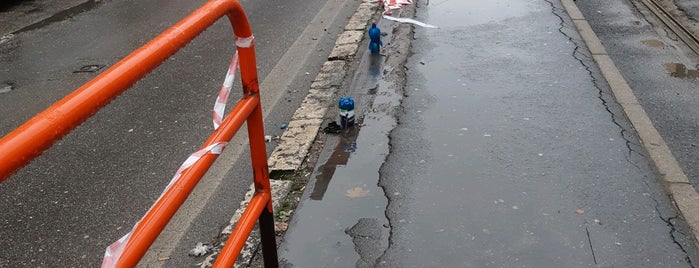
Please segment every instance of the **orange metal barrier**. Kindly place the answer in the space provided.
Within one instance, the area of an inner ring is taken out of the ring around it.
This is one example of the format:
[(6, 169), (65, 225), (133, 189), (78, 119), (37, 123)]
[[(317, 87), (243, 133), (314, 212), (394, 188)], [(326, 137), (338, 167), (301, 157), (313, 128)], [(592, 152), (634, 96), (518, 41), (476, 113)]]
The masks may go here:
[[(0, 182), (31, 161), (58, 140), (87, 119), (184, 46), (220, 18), (227, 14), (237, 39), (252, 41), (252, 33), (242, 6), (237, 0), (212, 0), (101, 74), (4, 137), (0, 141)], [(256, 193), (215, 263), (214, 267), (231, 267), (259, 217), (259, 221), (265, 266), (270, 267), (278, 266), (269, 178), (254, 48), (254, 43), (236, 47), (240, 58), (240, 70), (244, 96), (219, 127), (201, 147), (205, 148), (212, 144), (229, 142), (242, 125), (247, 122)], [(136, 265), (217, 157), (217, 154), (205, 154), (191, 167), (183, 171), (180, 178), (169, 187), (137, 225), (114, 266), (119, 267), (132, 267)]]

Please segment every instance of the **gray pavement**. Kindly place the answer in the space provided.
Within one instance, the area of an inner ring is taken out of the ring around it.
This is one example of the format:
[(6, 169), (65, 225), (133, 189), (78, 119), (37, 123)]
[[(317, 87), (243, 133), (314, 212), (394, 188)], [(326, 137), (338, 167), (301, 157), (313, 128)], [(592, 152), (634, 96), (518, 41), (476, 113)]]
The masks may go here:
[[(658, 182), (632, 127), (616, 102), (579, 34), (558, 1), (432, 1), (419, 3), (417, 19), (441, 27), (437, 29), (417, 28), (405, 74), (394, 74), (403, 67), (389, 61), (407, 51), (388, 46), (381, 62), (380, 78), (375, 82), (372, 57), (365, 55), (347, 92), (366, 102), (365, 123), (357, 133), (350, 132), (330, 137), (281, 247), (281, 257), (291, 266), (302, 267), (693, 267), (698, 253), (692, 235)], [(396, 24), (382, 21), (383, 31), (392, 32)], [(405, 95), (398, 107), (394, 98)], [(390, 129), (388, 141), (382, 137)]]
[(0, 12), (3, 16), (0, 16), (0, 36), (38, 28), (42, 26), (74, 16), (91, 9), (100, 4), (101, 0), (61, 0), (51, 1), (29, 0), (8, 0), (0, 2)]
[[(629, 84), (655, 126), (665, 141), (695, 189), (699, 186), (699, 148), (699, 110), (696, 105), (699, 101), (699, 85), (697, 77), (688, 77), (687, 73), (692, 70), (696, 71), (699, 63), (699, 57), (676, 43), (675, 37), (664, 29), (661, 23), (649, 16), (643, 17), (638, 14), (649, 14), (641, 3), (627, 1), (588, 1), (578, 3), (582, 12), (586, 17), (606, 48), (608, 52)], [(689, 17), (698, 16), (699, 10), (686, 8)], [(678, 1), (679, 6), (692, 6), (685, 1)], [(699, 32), (699, 27), (694, 26), (695, 32)], [(684, 72), (676, 72), (684, 68)]]

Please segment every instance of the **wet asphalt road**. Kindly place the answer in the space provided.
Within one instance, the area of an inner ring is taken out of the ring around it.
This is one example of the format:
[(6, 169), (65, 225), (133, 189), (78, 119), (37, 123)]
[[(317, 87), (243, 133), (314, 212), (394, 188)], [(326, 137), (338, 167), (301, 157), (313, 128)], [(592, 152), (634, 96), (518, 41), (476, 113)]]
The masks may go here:
[[(688, 76), (688, 72), (697, 70), (699, 66), (699, 56), (686, 49), (678, 48), (674, 36), (657, 25), (663, 25), (655, 19), (645, 20), (638, 12), (648, 13), (642, 4), (628, 1), (586, 1), (578, 4), (609, 53), (626, 79), (657, 129), (666, 142), (683, 170), (695, 188), (699, 186), (699, 135), (699, 110), (696, 105), (699, 101), (699, 78)], [(689, 18), (699, 18), (699, 8), (688, 1), (676, 1), (679, 7), (687, 12)], [(692, 25), (695, 32), (699, 32), (699, 27), (696, 23)], [(672, 74), (677, 70), (680, 65), (685, 71)]]
[[(369, 101), (363, 94), (377, 94), (373, 104), (363, 104), (379, 109), (367, 109), (365, 123), (358, 132), (329, 137), (327, 146), (282, 244), (281, 258), (294, 267), (674, 267), (693, 267), (699, 255), (695, 243), (656, 178), (633, 131), (613, 97), (570, 20), (558, 1), (519, 0), (515, 1), (432, 1), (419, 3), (417, 19), (441, 27), (437, 29), (416, 28), (411, 55), (407, 63), (405, 86), (395, 89), (395, 77), (382, 72), (377, 89), (369, 91), (363, 83), (355, 81), (349, 90), (359, 99)], [(634, 21), (633, 14), (619, 13), (619, 7), (597, 6), (601, 10), (616, 15), (607, 22)], [(372, 59), (365, 55), (358, 71), (364, 81), (373, 81)], [(394, 115), (383, 103), (393, 103), (402, 96), (401, 106)], [(405, 51), (388, 48), (385, 53), (393, 57)], [(382, 62), (381, 68), (389, 71), (396, 66)], [(391, 128), (388, 141), (380, 135)], [(388, 204), (383, 216), (380, 208)]]
[[(152, 73), (28, 166), (0, 185), (0, 267), (94, 267), (100, 264), (106, 247), (126, 233), (156, 199), (184, 159), (198, 147), (212, 131), (211, 110), (232, 54), (232, 34), (227, 20), (221, 20)], [(98, 74), (75, 71), (86, 65), (105, 65), (105, 69), (201, 5), (204, 1), (157, 1), (102, 1), (92, 9), (68, 16), (39, 28), (18, 33), (0, 48), (0, 82), (12, 86), (10, 91), (0, 93), (0, 134), (5, 134)], [(317, 1), (242, 1), (255, 33), (257, 56), (267, 131), (269, 135), (280, 135), (279, 123), (286, 122), (305, 95), (312, 78), (304, 72), (315, 74), (325, 60), (337, 36), (358, 3), (346, 1)], [(198, 242), (208, 242), (220, 235), (220, 227), (228, 222), (252, 180), (246, 145), (243, 140), (235, 140), (212, 170), (192, 197), (191, 208), (177, 215), (182, 219), (168, 237), (174, 237), (175, 241), (156, 242), (157, 257), (170, 258), (164, 266), (189, 266), (202, 260), (187, 257), (187, 251)], [(281, 67), (286, 80), (266, 75), (280, 68), (276, 64), (280, 60), (289, 59), (298, 65)], [(303, 42), (301, 53), (288, 51), (298, 39)], [(241, 91), (237, 81), (231, 97), (233, 104)], [(311, 29), (312, 36), (300, 36), (304, 29)], [(308, 25), (315, 18), (321, 18), (316, 25)], [(23, 4), (36, 4), (33, 0)]]

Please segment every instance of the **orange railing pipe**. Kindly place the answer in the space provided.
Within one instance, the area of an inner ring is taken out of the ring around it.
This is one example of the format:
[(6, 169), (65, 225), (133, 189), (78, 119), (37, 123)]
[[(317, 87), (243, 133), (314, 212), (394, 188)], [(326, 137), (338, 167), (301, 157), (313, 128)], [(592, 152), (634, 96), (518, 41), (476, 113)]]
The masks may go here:
[[(223, 0), (212, 0), (193, 13), (89, 82), (16, 129), (0, 139), (0, 183), (6, 179), (19, 169), (27, 164), (95, 113), (176, 52), (221, 17), (226, 14), (233, 25), (235, 35), (244, 38), (253, 36), (241, 5), (237, 1)], [(239, 48), (243, 86), (246, 93), (258, 93), (256, 69), (254, 65), (255, 59), (253, 48)]]
[(260, 214), (267, 208), (267, 204), (271, 203), (271, 197), (270, 193), (261, 192), (263, 193), (257, 193), (251, 200), (245, 211), (241, 216), (236, 225), (234, 230), (216, 259), (212, 267), (232, 267), (238, 255), (244, 246), (247, 238), (253, 229)]
[[(235, 0), (212, 0), (101, 74), (4, 137), (0, 141), (0, 182), (31, 161), (54, 143), (95, 113), (172, 55), (223, 16), (227, 15), (233, 27), (239, 58), (240, 70), (243, 87), (243, 97), (201, 148), (220, 143), (227, 143), (243, 125), (247, 123), (256, 194), (223, 250), (223, 257), (218, 264), (232, 265), (258, 219), (260, 228), (265, 266), (274, 267), (278, 266), (274, 229), (273, 214), (258, 81), (252, 33), (242, 6)], [(117, 254), (115, 267), (133, 267), (137, 264), (218, 156), (218, 154), (205, 154), (189, 168), (185, 169), (177, 180), (170, 185), (133, 230), (122, 251)]]
[[(117, 263), (117, 267), (132, 267), (136, 266), (179, 208), (185, 201), (200, 180), (205, 174), (219, 155), (213, 154), (206, 154), (192, 166), (183, 172), (179, 179), (165, 191), (138, 224)], [(260, 103), (259, 96), (255, 95), (241, 100), (222, 123), (222, 124), (204, 144), (201, 148), (220, 142), (228, 142)]]

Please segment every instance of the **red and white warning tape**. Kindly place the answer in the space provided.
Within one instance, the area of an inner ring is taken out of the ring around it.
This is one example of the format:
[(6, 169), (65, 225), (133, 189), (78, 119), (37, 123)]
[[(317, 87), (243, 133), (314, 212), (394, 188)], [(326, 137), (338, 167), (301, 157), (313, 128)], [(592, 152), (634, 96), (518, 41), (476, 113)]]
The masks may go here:
[[(156, 202), (157, 203), (174, 183), (179, 179), (184, 171), (192, 166), (205, 155), (210, 154), (221, 154), (228, 142), (219, 142), (208, 146), (194, 153), (187, 158), (178, 170)], [(118, 240), (111, 244), (106, 250), (101, 268), (114, 267), (116, 265), (137, 226), (143, 218), (135, 224), (131, 231)], [(152, 206), (149, 211), (153, 208)]]
[(238, 53), (237, 50), (232, 59), (222, 87), (219, 92), (214, 106), (213, 117), (213, 121), (214, 129), (218, 129), (218, 128), (222, 122), (224, 112), (228, 99), (235, 77), (235, 73), (237, 70), (239, 64), (238, 61)]
[[(223, 84), (220, 90), (218, 95), (214, 106), (213, 117), (213, 121), (214, 129), (218, 129), (218, 128), (222, 122), (225, 109), (232, 86), (235, 78), (235, 74), (239, 66), (239, 61), (238, 52), (236, 51), (232, 59)], [(237, 37), (236, 35), (235, 42), (237, 47), (247, 48), (251, 47), (254, 42), (254, 35), (246, 38)]]
[(395, 9), (399, 9), (406, 5), (412, 4), (412, 0), (383, 0), (384, 8), (383, 16), (384, 15), (389, 15), (391, 14), (391, 10)]
[(433, 25), (421, 22), (413, 19), (407, 18), (398, 18), (386, 15), (384, 15), (383, 18), (390, 20), (399, 22), (404, 23), (409, 23), (420, 26), (428, 28), (438, 28), (438, 27)]
[(254, 41), (254, 36), (252, 35), (249, 37), (240, 37), (236, 36), (235, 38), (235, 42), (237, 47), (245, 48), (249, 48), (253, 45)]
[[(214, 106), (213, 119), (214, 129), (218, 129), (222, 122), (224, 112), (227, 102), (239, 64), (239, 59), (237, 49), (231, 61), (222, 87), (218, 95)], [(172, 185), (180, 178), (184, 171), (191, 167), (204, 156), (208, 154), (221, 154), (228, 142), (219, 142), (210, 145), (190, 155), (184, 162), (177, 171), (158, 199), (158, 202)], [(102, 264), (101, 268), (115, 267), (140, 220), (134, 226), (131, 231), (107, 247)], [(237, 47), (248, 48), (252, 46), (254, 42), (254, 36), (243, 38), (236, 36), (235, 41)], [(152, 206), (149, 211), (153, 208)]]
[(413, 0), (382, 0), (384, 7), (383, 18), (390, 20), (399, 22), (404, 23), (409, 23), (424, 27), (431, 28), (439, 28), (436, 26), (432, 25), (408, 18), (398, 18), (390, 16), (393, 10), (402, 8), (402, 7), (413, 3)]
[(167, 191), (170, 187), (181, 175), (184, 171), (194, 165), (198, 161), (206, 154), (212, 154), (219, 155), (223, 150), (227, 144), (227, 142), (219, 142), (210, 145), (194, 153), (187, 158), (177, 171), (170, 183), (166, 186), (165, 191)]

